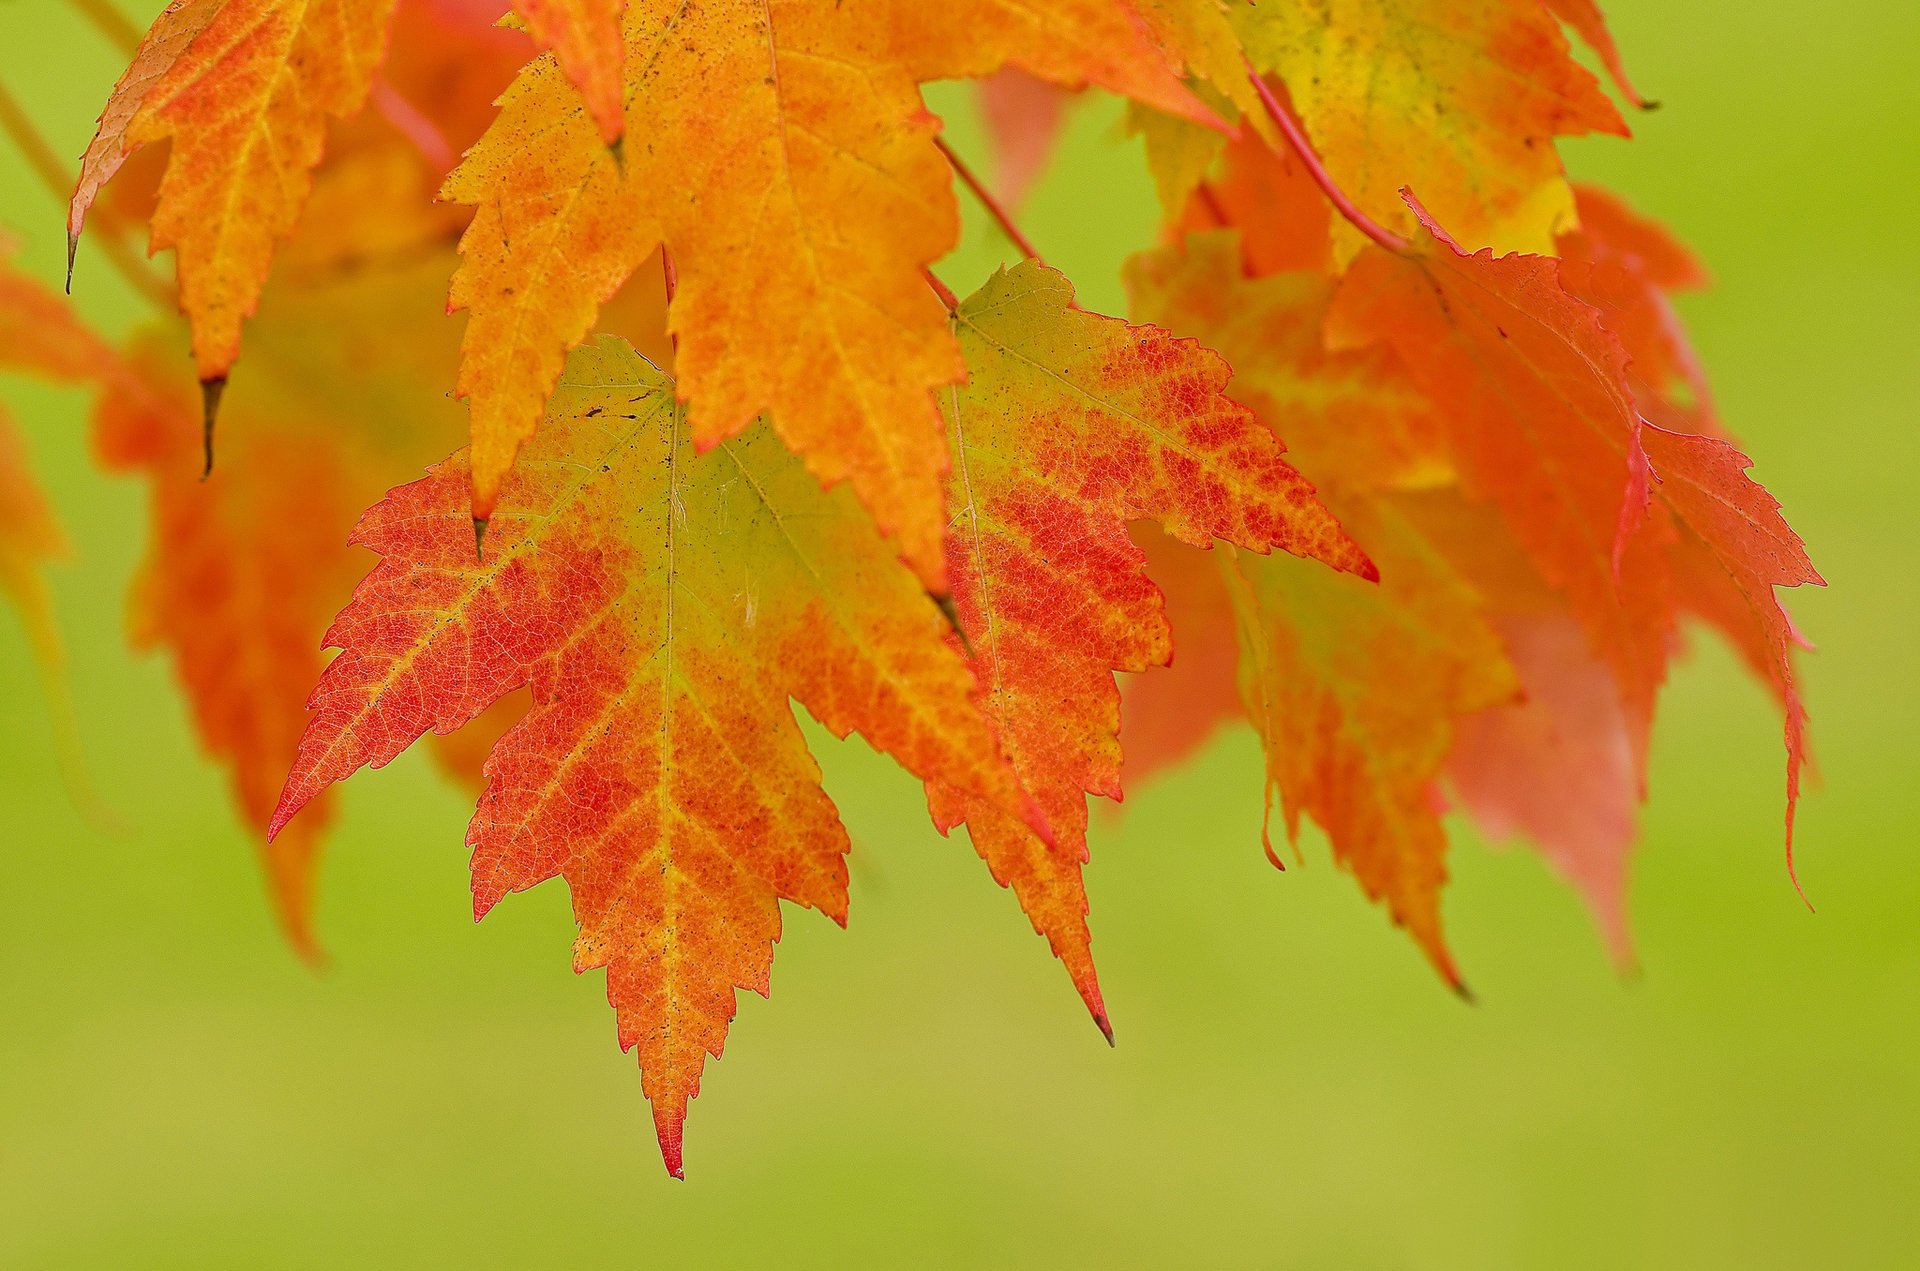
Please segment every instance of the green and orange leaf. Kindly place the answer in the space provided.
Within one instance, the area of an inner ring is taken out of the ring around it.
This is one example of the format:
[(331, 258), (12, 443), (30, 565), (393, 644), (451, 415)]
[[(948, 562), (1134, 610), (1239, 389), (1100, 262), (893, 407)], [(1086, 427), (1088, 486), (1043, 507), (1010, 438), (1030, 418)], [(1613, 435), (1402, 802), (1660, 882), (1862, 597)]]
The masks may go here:
[[(1229, 9), (1255, 67), (1283, 79), (1302, 123), (1334, 179), (1366, 214), (1387, 227), (1413, 234), (1419, 225), (1398, 196), (1409, 185), (1463, 243), (1506, 251), (1550, 252), (1555, 235), (1574, 224), (1573, 199), (1554, 145), (1555, 138), (1595, 132), (1626, 135), (1625, 124), (1592, 75), (1572, 59), (1567, 39), (1540, 0), (1459, 0), (1441, 5), (1418, 0), (1308, 0), (1299, 4), (1236, 0)], [(1365, 240), (1344, 223), (1337, 230), (1338, 256), (1350, 260)]]
[(531, 686), (533, 708), (492, 750), (486, 791), (469, 830), (476, 914), (552, 876), (568, 880), (579, 924), (575, 968), (605, 967), (623, 1048), (636, 1049), (669, 1170), (680, 1173), (682, 1124), (708, 1056), (720, 1054), (738, 988), (766, 992), (782, 899), (846, 920), (846, 837), (792, 714), (791, 698), (839, 736), (857, 730), (924, 780), (939, 780), (1013, 816), (1043, 825), (973, 704), (974, 676), (944, 638), (944, 618), (844, 489), (826, 492), (765, 426), (700, 453), (670, 380), (621, 341), (605, 337), (576, 352), (541, 434), (504, 489), (485, 560), (474, 559), (464, 454), (394, 493), (365, 516), (354, 538), (383, 557), (328, 634), (340, 653), (314, 691), (312, 717), (272, 826), (276, 833), (328, 786), (366, 765), (382, 766), (426, 732), (451, 733), (518, 688)]

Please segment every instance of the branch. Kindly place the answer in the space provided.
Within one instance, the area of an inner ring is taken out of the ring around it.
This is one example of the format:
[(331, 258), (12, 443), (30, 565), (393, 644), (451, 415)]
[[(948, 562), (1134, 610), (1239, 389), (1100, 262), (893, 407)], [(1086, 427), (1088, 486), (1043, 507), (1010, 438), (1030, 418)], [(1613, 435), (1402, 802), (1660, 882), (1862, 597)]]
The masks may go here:
[(935, 136), (934, 143), (946, 158), (956, 174), (985, 209), (1005, 235), (1022, 255), (1037, 262), (1042, 261), (1039, 252), (1020, 230), (1007, 211), (985, 186), (978, 177), (942, 137)]
[(137, 53), (141, 40), (141, 32), (108, 0), (70, 0), (71, 5), (130, 59)]
[(1310, 177), (1344, 218), (1371, 240), (1392, 253), (1403, 255), (1410, 253), (1411, 245), (1407, 239), (1383, 227), (1354, 204), (1335, 182), (1318, 157), (1301, 127), (1281, 104), (1260, 74), (1249, 63), (1248, 70), (1249, 78), (1267, 113), (1291, 148), (1300, 159)]

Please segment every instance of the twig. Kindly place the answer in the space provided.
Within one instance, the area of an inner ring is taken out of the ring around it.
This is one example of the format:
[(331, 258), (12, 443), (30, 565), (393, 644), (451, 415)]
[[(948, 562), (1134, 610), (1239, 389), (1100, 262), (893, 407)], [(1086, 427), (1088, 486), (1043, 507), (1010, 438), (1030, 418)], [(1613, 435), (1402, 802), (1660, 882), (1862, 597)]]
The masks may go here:
[(965, 162), (942, 137), (935, 136), (935, 144), (948, 161), (955, 173), (981, 204), (1009, 240), (1025, 258), (1041, 261), (1040, 254), (1022, 232), (1006, 210)]
[(1408, 240), (1380, 225), (1354, 204), (1335, 182), (1318, 157), (1300, 126), (1278, 100), (1261, 75), (1249, 64), (1249, 77), (1267, 113), (1289, 145), (1302, 162), (1308, 174), (1342, 216), (1375, 243), (1395, 254), (1406, 254), (1412, 249)]
[(141, 40), (141, 32), (108, 0), (69, 0), (73, 7), (129, 58), (133, 57), (138, 50)]

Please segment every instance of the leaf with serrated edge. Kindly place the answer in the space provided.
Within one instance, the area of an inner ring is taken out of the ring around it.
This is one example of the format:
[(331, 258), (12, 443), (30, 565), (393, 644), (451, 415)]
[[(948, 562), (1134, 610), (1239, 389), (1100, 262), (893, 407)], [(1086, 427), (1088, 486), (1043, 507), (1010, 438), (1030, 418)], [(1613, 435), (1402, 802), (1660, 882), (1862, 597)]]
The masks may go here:
[(70, 233), (75, 233), (99, 187), (133, 149), (166, 140), (172, 148), (152, 222), (152, 249), (176, 249), (181, 305), (191, 324), (196, 367), (202, 382), (223, 381), (239, 352), (242, 322), (252, 315), (276, 250), (297, 222), (324, 146), (329, 120), (349, 117), (363, 104), (383, 49), (394, 0), (191, 0), (163, 11), (106, 107), (70, 212)]
[(1276, 549), (1316, 558), (1304, 567), (1328, 573), (1326, 565), (1371, 577), (1372, 566), (1315, 498), (1312, 487), (1283, 458), (1272, 433), (1223, 393), (1229, 372), (1220, 358), (1195, 342), (1077, 309), (1069, 283), (1056, 272), (1029, 261), (997, 275), (958, 308), (952, 323), (971, 376), (944, 399), (953, 454), (948, 565), (955, 605), (981, 679), (981, 705), (1058, 838), (1051, 848), (999, 808), (940, 782), (929, 789), (936, 819), (944, 828), (965, 819), (977, 849), (1063, 961), (1103, 1032), (1109, 1027), (1091, 961), (1083, 882), (1088, 793), (1120, 797), (1119, 695), (1113, 674), (1165, 663), (1172, 652), (1162, 604), (1126, 523), (1149, 518), (1195, 547), (1223, 539), (1258, 553)]
[(983, 801), (1043, 826), (971, 699), (975, 678), (945, 640), (945, 620), (844, 489), (825, 492), (765, 426), (699, 453), (669, 380), (621, 341), (604, 336), (574, 354), (540, 435), (504, 490), (485, 561), (475, 560), (464, 453), (391, 495), (364, 517), (354, 539), (383, 557), (328, 635), (341, 652), (314, 690), (311, 721), (273, 823), (276, 832), (317, 793), (365, 765), (382, 766), (427, 731), (452, 732), (520, 686), (531, 685), (535, 705), (492, 751), (483, 798), (469, 829), (476, 913), (555, 875), (567, 878), (580, 928), (575, 968), (606, 967), (622, 1047), (636, 1049), (669, 1171), (680, 1173), (682, 1124), (708, 1055), (720, 1054), (738, 987), (765, 993), (782, 898), (846, 919), (846, 838), (788, 704), (796, 699), (837, 736), (856, 730), (923, 779), (944, 779)]

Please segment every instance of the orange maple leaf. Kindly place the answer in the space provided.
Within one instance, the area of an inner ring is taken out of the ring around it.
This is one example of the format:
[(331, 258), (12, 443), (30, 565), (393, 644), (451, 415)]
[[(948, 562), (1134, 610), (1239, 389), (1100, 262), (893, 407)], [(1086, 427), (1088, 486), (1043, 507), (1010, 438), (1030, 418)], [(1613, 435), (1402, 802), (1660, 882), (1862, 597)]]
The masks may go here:
[[(203, 384), (221, 385), (238, 355), (242, 323), (253, 314), (277, 247), (293, 230), (311, 186), (311, 172), (321, 158), (328, 122), (357, 112), (369, 90), (395, 0), (176, 0), (158, 18), (108, 102), (86, 156), (70, 212), (69, 235), (76, 236), (99, 189), (134, 149), (165, 140), (173, 147), (152, 220), (152, 250), (176, 248), (181, 307), (190, 320), (196, 369)], [(208, 412), (218, 399), (217, 388), (209, 390)]]
[(1312, 487), (1284, 461), (1271, 433), (1223, 393), (1228, 371), (1220, 358), (1192, 341), (1078, 310), (1066, 279), (1032, 261), (995, 276), (953, 313), (953, 327), (971, 375), (944, 398), (953, 468), (947, 553), (954, 603), (980, 677), (980, 703), (1057, 838), (1050, 846), (1001, 808), (937, 781), (929, 801), (942, 828), (964, 821), (997, 880), (1009, 887), (1063, 962), (1102, 1030), (1112, 1036), (1092, 965), (1081, 871), (1086, 859), (1087, 794), (1120, 798), (1119, 695), (1112, 673), (1166, 663), (1172, 651), (1160, 599), (1126, 530), (1126, 522), (1151, 518), (1180, 540), (1200, 547), (1220, 538), (1260, 554), (1274, 548), (1318, 559), (1302, 567), (1326, 573), (1325, 564), (1371, 578), (1374, 569), (1314, 497)]
[(1519, 699), (1456, 719), (1446, 770), (1447, 784), (1483, 831), (1496, 838), (1521, 837), (1534, 844), (1584, 897), (1612, 957), (1623, 967), (1633, 959), (1625, 909), (1628, 858), (1636, 834), (1638, 806), (1644, 783), (1633, 734), (1608, 667), (1593, 655), (1581, 627), (1565, 613), (1495, 614), (1496, 627), (1521, 687)]
[(1616, 676), (1637, 729), (1644, 737), (1666, 666), (1666, 627), (1672, 601), (1653, 534), (1644, 533), (1650, 476), (1640, 417), (1627, 377), (1627, 357), (1618, 339), (1602, 326), (1598, 312), (1561, 286), (1558, 261), (1544, 256), (1467, 254), (1421, 213), (1423, 233), (1414, 250), (1403, 257), (1372, 247), (1355, 261), (1328, 314), (1328, 339), (1338, 348), (1378, 343), (1396, 350), (1423, 393), (1438, 408), (1452, 458), (1468, 496), (1494, 504), (1544, 579), (1563, 592)]
[[(1212, 231), (1135, 261), (1128, 274), (1137, 310), (1184, 331), (1204, 331), (1240, 369), (1233, 390), (1265, 420), (1284, 426), (1299, 462), (1322, 483), (1323, 498), (1378, 564), (1380, 581), (1372, 588), (1280, 557), (1226, 556), (1218, 568), (1240, 631), (1239, 679), (1245, 705), (1266, 751), (1268, 785), (1284, 809), (1288, 836), (1296, 838), (1303, 813), (1325, 828), (1337, 858), (1408, 929), (1444, 976), (1457, 986), (1460, 976), (1442, 938), (1439, 906), (1446, 842), (1437, 787), (1458, 717), (1509, 701), (1518, 687), (1478, 590), (1421, 522), (1423, 491), (1451, 479), (1434, 413), (1390, 356), (1375, 349), (1327, 353), (1320, 334), (1334, 284), (1323, 274), (1298, 272), (1247, 280), (1233, 235)], [(1175, 554), (1164, 564), (1183, 573), (1207, 568), (1202, 561)], [(1203, 585), (1190, 577), (1182, 586), (1191, 593)]]
[(1051, 160), (1071, 97), (1068, 91), (1015, 66), (1008, 66), (979, 81), (979, 97), (983, 122), (994, 151), (997, 196), (1011, 207), (1021, 204), (1031, 186)]
[[(1647, 426), (1642, 409), (1679, 425), (1713, 426), (1710, 399), (1666, 294), (1702, 280), (1690, 254), (1662, 230), (1596, 190), (1579, 192), (1587, 223), (1560, 236), (1569, 260), (1463, 253), (1414, 205), (1425, 231), (1402, 256), (1370, 247), (1336, 288), (1316, 261), (1312, 188), (1289, 165), (1244, 142), (1228, 147), (1225, 174), (1200, 189), (1182, 219), (1189, 227), (1226, 222), (1243, 228), (1242, 242), (1205, 235), (1135, 266), (1134, 286), (1148, 313), (1218, 344), (1243, 372), (1237, 388), (1264, 418), (1281, 423), (1334, 508), (1382, 563), (1385, 582), (1340, 626), (1338, 597), (1259, 588), (1235, 577), (1252, 637), (1243, 655), (1242, 682), (1267, 688), (1249, 699), (1282, 787), (1328, 828), (1337, 854), (1391, 862), (1397, 824), (1406, 848), (1375, 892), (1412, 878), (1416, 932), (1436, 933), (1443, 778), (1492, 833), (1526, 832), (1586, 896), (1617, 957), (1628, 956), (1620, 899), (1654, 696), (1665, 674), (1678, 616), (1688, 609), (1727, 629), (1785, 706), (1790, 822), (1805, 739), (1788, 650), (1796, 638), (1772, 588), (1819, 580), (1769, 497), (1744, 476), (1745, 459), (1717, 440)], [(1426, 623), (1441, 580), (1455, 598), (1452, 642), (1414, 637), (1406, 615), (1389, 612), (1398, 592), (1427, 588)], [(1368, 692), (1393, 678), (1336, 659), (1374, 639), (1380, 667), (1421, 666), (1425, 702), (1403, 685), (1363, 714)], [(1302, 700), (1317, 649), (1335, 704)], [(1318, 739), (1300, 719), (1333, 709), (1335, 730)], [(1403, 509), (1399, 534), (1368, 519), (1389, 504)], [(1500, 513), (1493, 521), (1447, 492), (1456, 487)], [(1254, 272), (1302, 270), (1245, 282), (1237, 263)], [(1308, 635), (1331, 624), (1341, 633), (1314, 646)], [(1414, 760), (1390, 781), (1394, 753)], [(1201, 568), (1175, 553), (1169, 569)], [(1357, 732), (1369, 743), (1340, 749)]]

